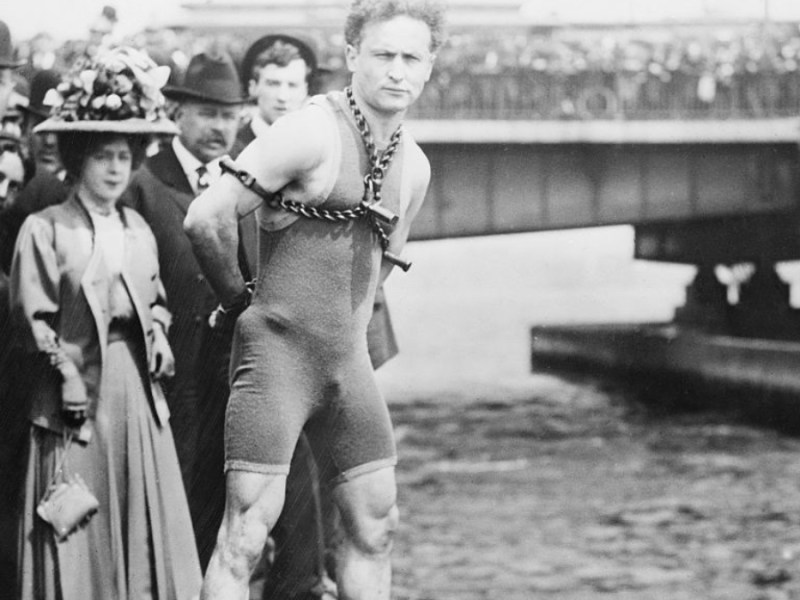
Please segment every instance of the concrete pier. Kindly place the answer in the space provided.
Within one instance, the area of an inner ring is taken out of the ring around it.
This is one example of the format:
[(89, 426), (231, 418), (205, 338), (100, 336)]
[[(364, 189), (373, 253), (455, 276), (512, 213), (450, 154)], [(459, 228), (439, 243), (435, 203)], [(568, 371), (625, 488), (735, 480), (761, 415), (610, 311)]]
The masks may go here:
[(630, 375), (649, 374), (690, 382), (721, 385), (732, 388), (742, 388), (800, 396), (800, 342), (736, 337), (706, 333), (683, 328), (671, 323), (654, 323), (650, 324), (618, 324), (575, 326), (538, 326), (531, 329), (531, 358), (534, 371), (554, 365), (581, 365), (610, 370)]

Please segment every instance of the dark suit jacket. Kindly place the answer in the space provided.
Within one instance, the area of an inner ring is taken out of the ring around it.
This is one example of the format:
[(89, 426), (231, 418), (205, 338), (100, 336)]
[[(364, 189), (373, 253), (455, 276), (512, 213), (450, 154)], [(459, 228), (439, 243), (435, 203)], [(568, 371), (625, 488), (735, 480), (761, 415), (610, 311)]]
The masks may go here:
[(59, 204), (67, 198), (69, 188), (64, 182), (54, 175), (48, 172), (36, 173), (20, 192), (14, 204), (0, 212), (0, 267), (7, 274), (9, 273), (15, 242), (19, 231), (26, 217), (31, 214), (52, 205)]
[[(88, 415), (92, 416), (98, 399), (106, 355), (108, 328), (111, 315), (109, 287), (112, 281), (105, 263), (93, 242), (93, 226), (88, 213), (73, 194), (68, 201), (38, 212), (26, 219), (21, 230), (10, 276), (12, 306), (22, 314), (30, 327), (40, 320), (52, 327), (66, 356), (76, 367), (85, 385), (89, 403)], [(171, 318), (165, 306), (164, 290), (159, 275), (156, 244), (150, 229), (139, 215), (123, 207), (119, 212), (124, 224), (125, 248), (122, 277), (131, 299), (143, 338), (147, 361), (151, 359), (154, 323), (159, 322), (167, 331)], [(31, 383), (31, 420), (38, 426), (59, 432), (64, 428), (61, 410), (61, 387), (45, 377)], [(170, 416), (159, 386), (151, 381), (150, 395), (157, 421), (163, 423)], [(93, 426), (90, 418), (80, 430), (79, 439), (88, 440)], [(31, 342), (31, 349), (34, 353), (38, 348)]]
[(236, 159), (245, 147), (255, 139), (255, 135), (249, 121), (240, 127), (237, 133), (236, 139), (230, 153), (231, 158)]
[[(212, 334), (208, 325), (208, 317), (218, 304), (215, 294), (205, 277), (194, 255), (190, 241), (183, 231), (183, 220), (195, 194), (172, 148), (168, 147), (146, 161), (134, 175), (122, 201), (141, 213), (152, 229), (157, 242), (161, 275), (166, 291), (168, 307), (173, 314), (173, 323), (169, 338), (176, 361), (176, 375), (167, 387), (176, 445), (188, 489), (191, 478), (190, 472), (198, 453), (199, 431), (208, 410), (223, 408), (227, 400), (227, 364), (230, 348), (230, 338)], [(247, 253), (242, 246), (240, 250), (240, 265), (246, 276), (255, 271), (256, 249), (251, 247)]]

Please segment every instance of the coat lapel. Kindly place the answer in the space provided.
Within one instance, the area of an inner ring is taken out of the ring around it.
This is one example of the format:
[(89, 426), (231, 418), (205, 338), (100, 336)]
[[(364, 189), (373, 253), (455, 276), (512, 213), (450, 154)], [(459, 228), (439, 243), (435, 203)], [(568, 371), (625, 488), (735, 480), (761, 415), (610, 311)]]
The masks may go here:
[(171, 146), (167, 146), (163, 151), (148, 159), (147, 166), (157, 179), (178, 193), (169, 195), (169, 197), (185, 215), (194, 196), (194, 192), (188, 179), (174, 151)]
[[(153, 324), (150, 312), (151, 308), (143, 301), (137, 291), (138, 285), (146, 285), (151, 282), (143, 281), (137, 281), (133, 274), (136, 270), (132, 267), (137, 260), (135, 249), (141, 247), (136, 232), (129, 224), (123, 210), (121, 214), (124, 226), (125, 243), (123, 264), (121, 276), (129, 295), (140, 325), (144, 332), (145, 356), (149, 359), (153, 351), (153, 343), (152, 330)], [(169, 419), (169, 410), (160, 385), (151, 381), (149, 395), (152, 402), (156, 417), (160, 425), (165, 425)]]
[[(129, 227), (123, 211), (123, 220), (125, 241), (121, 277), (125, 286), (139, 322), (143, 328), (150, 322), (147, 316), (150, 308), (143, 303), (137, 291), (137, 283), (131, 275), (132, 271), (131, 266), (133, 262), (138, 258), (131, 252), (140, 246), (138, 246), (135, 232)], [(145, 334), (146, 356), (150, 357), (152, 346), (152, 340), (150, 336), (146, 335), (148, 331), (144, 331)]]
[(91, 233), (91, 253), (84, 272), (81, 278), (81, 287), (96, 324), (101, 353), (101, 363), (105, 365), (109, 316), (104, 307), (108, 305), (106, 299), (109, 293), (108, 283), (109, 279), (105, 264), (95, 242), (95, 230), (90, 216), (85, 208), (81, 204), (74, 194), (70, 199), (70, 207), (75, 213), (77, 218), (83, 221), (85, 225)]

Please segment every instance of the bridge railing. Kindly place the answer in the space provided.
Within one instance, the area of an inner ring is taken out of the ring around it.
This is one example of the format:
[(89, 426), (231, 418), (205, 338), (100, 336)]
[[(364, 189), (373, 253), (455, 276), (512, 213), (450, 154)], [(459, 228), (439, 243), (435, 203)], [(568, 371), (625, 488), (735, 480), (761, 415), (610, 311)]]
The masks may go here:
[(499, 72), (443, 71), (433, 76), (410, 116), (419, 119), (524, 119), (528, 120), (599, 119), (645, 120), (650, 119), (754, 119), (800, 115), (800, 70), (787, 72), (760, 71), (721, 77), (708, 73), (673, 72), (666, 76), (637, 71), (561, 73), (523, 69), (512, 69)]

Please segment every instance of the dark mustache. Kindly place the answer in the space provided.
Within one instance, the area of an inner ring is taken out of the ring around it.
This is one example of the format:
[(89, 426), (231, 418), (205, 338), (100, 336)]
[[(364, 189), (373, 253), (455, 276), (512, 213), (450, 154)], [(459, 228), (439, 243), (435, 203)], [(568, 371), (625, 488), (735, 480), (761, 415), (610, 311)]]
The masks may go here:
[(227, 141), (224, 136), (219, 136), (214, 135), (203, 138), (202, 143), (207, 144), (214, 143), (222, 145), (227, 145)]

